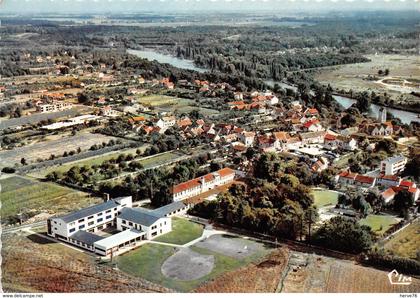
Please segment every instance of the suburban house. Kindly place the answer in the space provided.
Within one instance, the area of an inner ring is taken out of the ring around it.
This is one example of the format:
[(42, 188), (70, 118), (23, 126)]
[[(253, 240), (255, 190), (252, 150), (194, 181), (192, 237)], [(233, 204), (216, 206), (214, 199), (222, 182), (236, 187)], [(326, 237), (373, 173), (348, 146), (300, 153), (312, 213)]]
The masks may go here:
[[(102, 256), (108, 256), (115, 253), (124, 248), (132, 248), (138, 246), (143, 240), (150, 239), (165, 233), (170, 232), (172, 228), (170, 215), (186, 211), (187, 205), (168, 205), (154, 210), (150, 210), (142, 208), (132, 208), (132, 196), (112, 199), (100, 204), (94, 205), (63, 216), (54, 217), (47, 219), (48, 235), (57, 239), (85, 249)], [(110, 227), (116, 228), (119, 232), (108, 237), (103, 237), (94, 233)]]
[(245, 131), (241, 133), (240, 132), (239, 137), (240, 141), (247, 147), (249, 147), (253, 145), (255, 137), (255, 133), (253, 132), (245, 132)]
[(324, 137), (324, 147), (331, 150), (339, 148), (344, 150), (351, 151), (357, 149), (357, 141), (353, 138), (349, 136), (337, 135), (335, 135), (327, 133)]
[(376, 136), (389, 136), (393, 134), (394, 132), (392, 123), (388, 122), (383, 123), (365, 124), (360, 125), (359, 128), (359, 132), (365, 133), (369, 135)]
[(405, 166), (407, 162), (407, 158), (401, 155), (397, 155), (397, 156), (390, 157), (382, 161), (381, 160), (380, 171), (382, 172), (386, 175), (394, 175), (404, 170)]
[(166, 129), (166, 128), (174, 126), (176, 122), (176, 120), (175, 116), (168, 116), (166, 117), (162, 117), (156, 121), (154, 125), (162, 129)]
[(314, 131), (316, 132), (312, 132), (300, 133), (300, 138), (303, 145), (308, 144), (322, 144), (324, 141), (325, 131)]
[(172, 191), (173, 195), (173, 201), (175, 202), (183, 200), (188, 198), (193, 197), (208, 191), (219, 186), (227, 184), (233, 181), (235, 177), (235, 171), (229, 168), (224, 168), (218, 171), (184, 182), (174, 186)]

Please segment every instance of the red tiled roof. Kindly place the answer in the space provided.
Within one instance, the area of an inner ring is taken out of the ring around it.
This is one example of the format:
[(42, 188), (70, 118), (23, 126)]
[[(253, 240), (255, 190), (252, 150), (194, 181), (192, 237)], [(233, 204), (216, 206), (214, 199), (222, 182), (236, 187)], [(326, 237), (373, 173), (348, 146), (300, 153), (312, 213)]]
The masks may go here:
[(381, 175), (380, 178), (386, 180), (394, 181), (398, 181), (400, 178), (398, 176), (392, 175)]
[(392, 188), (388, 188), (387, 190), (382, 193), (382, 195), (385, 199), (391, 197), (395, 195), (395, 193), (393, 189)]
[(345, 171), (339, 174), (339, 176), (343, 178), (352, 179), (354, 179), (357, 175), (357, 173), (353, 173), (348, 171)]
[(331, 134), (326, 134), (324, 137), (325, 140), (331, 141), (336, 140), (336, 136)]
[(402, 181), (401, 181), (399, 186), (401, 187), (410, 188), (412, 187), (414, 183), (410, 181), (404, 180)]
[(275, 139), (285, 141), (290, 138), (290, 135), (286, 132), (274, 132), (273, 134), (275, 138)]
[(361, 183), (368, 184), (372, 184), (374, 182), (375, 178), (373, 177), (366, 176), (362, 175), (357, 175), (355, 179), (357, 181)]
[(217, 171), (185, 182), (179, 184), (174, 186), (173, 189), (173, 193), (177, 193), (194, 188), (201, 186), (201, 181), (203, 178), (206, 183), (211, 181), (215, 179), (215, 174), (219, 174), (222, 178), (223, 177), (236, 173), (232, 169), (228, 168), (224, 168), (222, 169)]
[(306, 122), (304, 125), (304, 127), (308, 128), (313, 125), (319, 123), (319, 120), (315, 119), (316, 120), (311, 120)]

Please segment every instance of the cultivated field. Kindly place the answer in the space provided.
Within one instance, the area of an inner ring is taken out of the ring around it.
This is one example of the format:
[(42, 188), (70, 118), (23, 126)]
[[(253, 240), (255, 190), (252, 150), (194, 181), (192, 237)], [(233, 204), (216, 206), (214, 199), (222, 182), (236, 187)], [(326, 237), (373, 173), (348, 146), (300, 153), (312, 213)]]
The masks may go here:
[(282, 292), (291, 293), (301, 293), (305, 292), (316, 293), (320, 293), (324, 292), (331, 293), (340, 293), (344, 292), (355, 293), (372, 293), (401, 292), (418, 292), (420, 285), (420, 279), (413, 278), (412, 284), (408, 286), (391, 285), (387, 275), (389, 272), (375, 269), (354, 264), (353, 262), (309, 254), (293, 252), (289, 262), (287, 274), (282, 283)]
[(419, 257), (417, 255), (420, 250), (420, 220), (417, 220), (410, 225), (393, 236), (384, 244), (384, 248), (389, 251), (398, 256), (415, 259)]
[(383, 234), (390, 228), (395, 224), (399, 222), (399, 220), (393, 216), (385, 215), (369, 215), (365, 218), (360, 220), (359, 224), (365, 225), (371, 227), (372, 231), (378, 235), (382, 235)]
[[(162, 245), (155, 243), (150, 243), (143, 245), (137, 249), (117, 257), (117, 265), (119, 269), (132, 275), (137, 276), (175, 290), (183, 292), (189, 292), (206, 282), (211, 280), (225, 273), (240, 268), (260, 259), (273, 250), (269, 247), (263, 245), (250, 240), (215, 235), (192, 246), (186, 247)], [(222, 249), (217, 248), (217, 244), (221, 245)]]
[(38, 235), (20, 232), (2, 236), (2, 287), (5, 292), (103, 292), (111, 293), (116, 292), (166, 292), (167, 289), (136, 277), (134, 278), (109, 266), (100, 264), (92, 257), (87, 254), (59, 243), (53, 242)]
[(95, 198), (91, 198), (85, 193), (77, 191), (51, 183), (46, 183), (19, 176), (15, 176), (0, 180), (2, 190), (0, 194), (0, 198), (2, 206), (1, 211), (1, 216), (3, 223), (20, 212), (29, 212), (34, 215), (45, 213), (44, 217), (48, 217), (56, 213), (63, 213), (84, 207), (101, 201)]
[(38, 158), (47, 159), (53, 154), (56, 156), (61, 156), (66, 151), (68, 152), (73, 150), (76, 151), (80, 147), (82, 151), (87, 150), (94, 144), (100, 144), (103, 142), (109, 142), (110, 140), (115, 138), (99, 134), (85, 133), (80, 133), (74, 136), (67, 136), (53, 140), (44, 141), (27, 146), (13, 149), (14, 150), (2, 151), (0, 153), (0, 167), (13, 166), (16, 164), (20, 164), (21, 159), (25, 158), (28, 163), (35, 162)]

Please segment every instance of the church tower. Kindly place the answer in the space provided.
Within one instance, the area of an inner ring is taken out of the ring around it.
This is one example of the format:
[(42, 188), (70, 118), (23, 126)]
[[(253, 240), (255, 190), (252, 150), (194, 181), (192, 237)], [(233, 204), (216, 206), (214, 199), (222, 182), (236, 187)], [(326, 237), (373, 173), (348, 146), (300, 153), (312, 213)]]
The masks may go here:
[(382, 123), (386, 122), (387, 118), (387, 111), (385, 107), (381, 107), (379, 110), (378, 120)]

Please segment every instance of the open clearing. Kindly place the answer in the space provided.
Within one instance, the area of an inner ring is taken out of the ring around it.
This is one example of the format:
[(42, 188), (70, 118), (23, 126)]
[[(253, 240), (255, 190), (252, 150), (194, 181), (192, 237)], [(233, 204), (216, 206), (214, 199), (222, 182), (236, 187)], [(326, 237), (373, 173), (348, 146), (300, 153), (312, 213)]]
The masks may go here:
[(194, 110), (199, 110), (203, 114), (208, 116), (219, 113), (219, 111), (207, 108), (199, 107), (199, 105), (192, 100), (184, 98), (180, 98), (162, 95), (151, 95), (138, 98), (138, 102), (142, 104), (154, 106), (158, 111), (165, 112), (172, 112), (176, 111), (179, 113), (188, 113)]
[(44, 212), (48, 214), (63, 213), (84, 207), (101, 201), (96, 198), (91, 198), (85, 193), (77, 191), (51, 183), (46, 183), (18, 176), (15, 176), (0, 180), (2, 191), (0, 194), (1, 203), (2, 203), (1, 213), (2, 221), (6, 220), (20, 212), (26, 212), (31, 211), (35, 215)]
[(357, 91), (373, 90), (377, 93), (387, 92), (395, 97), (401, 94), (400, 92), (388, 87), (373, 80), (367, 80), (365, 79), (368, 75), (377, 76), (380, 69), (384, 70), (388, 68), (392, 77), (398, 77), (413, 80), (420, 80), (420, 63), (417, 56), (413, 55), (409, 56), (403, 55), (382, 55), (368, 55), (367, 58), (371, 59), (371, 62), (342, 65), (340, 66), (322, 69), (315, 74), (315, 79), (324, 84), (331, 84), (334, 88)]
[(119, 292), (166, 292), (166, 289), (139, 278), (135, 278), (116, 270), (109, 266), (98, 263), (95, 258), (65, 245), (48, 240), (36, 234), (30, 235), (24, 232), (2, 235), (2, 287), (5, 292), (27, 292), (31, 293), (38, 292), (89, 292), (104, 292), (108, 293)]
[[(219, 239), (218, 243), (225, 247), (223, 254), (212, 250), (194, 245), (187, 249), (154, 243), (148, 243), (139, 247), (139, 248), (117, 257), (117, 264), (119, 269), (125, 272), (182, 292), (188, 292), (192, 290), (205, 282), (213, 279), (229, 271), (235, 270), (252, 262), (259, 260), (273, 250), (256, 242), (256, 248), (252, 252), (243, 257), (231, 257), (230, 255), (238, 254), (237, 247), (243, 248), (243, 244), (246, 243), (251, 246), (254, 242), (249, 240), (245, 240), (240, 238), (228, 239), (229, 245), (224, 244), (227, 238), (220, 238), (212, 236), (208, 239), (215, 237)], [(167, 272), (168, 267), (179, 273), (172, 276)], [(236, 241), (239, 243), (232, 245), (232, 241)], [(181, 268), (187, 273), (180, 273)], [(192, 280), (184, 280), (193, 278), (194, 274), (196, 278)], [(227, 247), (231, 247), (231, 251), (227, 251)], [(213, 259), (215, 265), (211, 265)], [(169, 257), (176, 255), (173, 259)], [(186, 269), (190, 264), (191, 268)], [(213, 247), (213, 245), (208, 245), (208, 247)], [(208, 269), (212, 266), (212, 270)]]
[(365, 218), (360, 220), (359, 222), (360, 224), (365, 225), (371, 227), (372, 231), (377, 234), (380, 235), (384, 234), (391, 226), (399, 222), (399, 220), (392, 216), (386, 215), (369, 215)]
[(334, 191), (326, 190), (313, 190), (312, 193), (314, 197), (314, 205), (315, 205), (319, 208), (324, 207), (329, 205), (333, 206), (337, 204), (338, 202), (338, 193)]
[(389, 251), (398, 256), (415, 259), (417, 258), (417, 254), (420, 250), (420, 220), (417, 220), (411, 224), (407, 227), (393, 236), (385, 243), (384, 248)]
[(37, 143), (36, 144), (23, 147), (15, 148), (13, 150), (3, 151), (0, 152), (0, 167), (13, 166), (16, 164), (20, 164), (21, 159), (25, 158), (28, 163), (35, 162), (38, 158), (47, 159), (53, 154), (56, 156), (61, 156), (66, 151), (68, 152), (73, 150), (76, 151), (80, 147), (82, 151), (87, 150), (94, 144), (100, 144), (104, 142), (108, 143), (110, 140), (115, 138), (99, 134), (84, 133), (80, 133), (74, 136), (67, 136), (54, 140), (45, 141)]
[(186, 219), (174, 217), (172, 220), (172, 231), (164, 235), (158, 237), (153, 240), (155, 241), (183, 245), (193, 240), (198, 238), (202, 235), (203, 231), (203, 226), (199, 224), (189, 221)]

